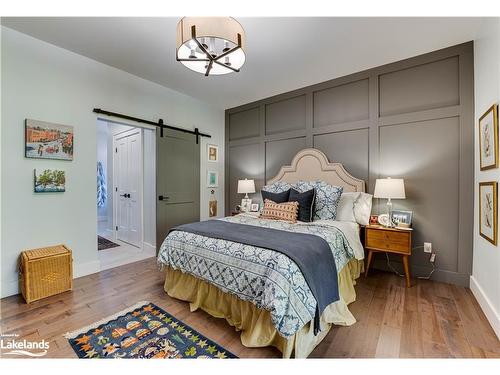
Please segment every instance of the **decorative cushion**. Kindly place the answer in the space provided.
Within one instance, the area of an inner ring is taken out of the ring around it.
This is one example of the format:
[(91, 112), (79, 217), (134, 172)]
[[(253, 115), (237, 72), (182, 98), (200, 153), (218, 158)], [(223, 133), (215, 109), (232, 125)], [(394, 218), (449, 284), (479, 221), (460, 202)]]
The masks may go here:
[(354, 215), (356, 219), (356, 222), (362, 225), (368, 225), (372, 207), (372, 200), (373, 196), (371, 194), (363, 193), (361, 192), (356, 200), (354, 204)]
[(276, 193), (280, 193), (290, 189), (292, 187), (289, 183), (282, 181), (278, 181), (274, 183), (273, 184), (264, 186), (262, 190), (269, 192)]
[(356, 201), (359, 197), (360, 193), (358, 192), (343, 192), (338, 203), (336, 220), (341, 221), (356, 222), (356, 219), (354, 211), (354, 206)]
[(290, 193), (288, 201), (293, 202), (299, 202), (298, 215), (298, 220), (305, 222), (312, 222), (313, 220), (314, 207), (315, 197), (315, 188), (302, 193), (292, 188), (290, 191)]
[(287, 190), (282, 192), (278, 192), (276, 193), (263, 190), (261, 190), (262, 200), (264, 201), (267, 199), (272, 201), (276, 203), (282, 203), (287, 202), (289, 201), (290, 189)]
[(264, 206), (260, 217), (263, 218), (277, 220), (283, 220), (292, 223), (296, 223), (298, 211), (299, 203), (297, 202), (276, 203), (268, 199), (264, 200)]
[(343, 187), (330, 185), (323, 181), (300, 181), (295, 184), (294, 188), (299, 191), (303, 192), (314, 189), (316, 194), (315, 199), (315, 204), (313, 220), (335, 220), (336, 218), (337, 206), (343, 191)]

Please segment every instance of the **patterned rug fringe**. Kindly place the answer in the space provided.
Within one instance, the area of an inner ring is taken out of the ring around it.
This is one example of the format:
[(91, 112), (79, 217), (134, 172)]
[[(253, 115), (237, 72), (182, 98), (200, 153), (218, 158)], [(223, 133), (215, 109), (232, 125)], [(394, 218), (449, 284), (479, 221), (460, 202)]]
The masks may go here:
[(68, 332), (63, 335), (66, 339), (72, 339), (83, 333), (85, 333), (92, 329), (94, 329), (101, 325), (109, 322), (118, 318), (123, 315), (131, 311), (141, 307), (149, 304), (149, 301), (141, 301), (131, 306), (112, 315), (106, 317), (98, 321), (86, 326), (74, 331)]

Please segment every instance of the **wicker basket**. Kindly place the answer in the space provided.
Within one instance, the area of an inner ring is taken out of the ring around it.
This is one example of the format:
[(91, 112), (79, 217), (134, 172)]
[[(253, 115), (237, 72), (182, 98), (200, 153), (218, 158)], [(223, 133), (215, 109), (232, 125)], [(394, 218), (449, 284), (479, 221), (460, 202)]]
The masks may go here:
[(28, 250), (21, 252), (20, 271), (20, 288), (25, 301), (28, 303), (50, 296), (64, 292), (72, 289), (72, 255), (71, 250), (64, 245), (57, 245), (55, 246)]

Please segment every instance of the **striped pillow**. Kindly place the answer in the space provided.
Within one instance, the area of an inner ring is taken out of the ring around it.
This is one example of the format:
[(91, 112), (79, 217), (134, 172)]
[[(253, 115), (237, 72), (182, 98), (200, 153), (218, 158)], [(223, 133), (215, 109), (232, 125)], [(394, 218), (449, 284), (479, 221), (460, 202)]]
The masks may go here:
[(265, 198), (263, 209), (260, 216), (262, 218), (277, 220), (283, 220), (292, 223), (296, 223), (297, 219), (299, 203), (295, 202), (276, 203), (273, 201)]

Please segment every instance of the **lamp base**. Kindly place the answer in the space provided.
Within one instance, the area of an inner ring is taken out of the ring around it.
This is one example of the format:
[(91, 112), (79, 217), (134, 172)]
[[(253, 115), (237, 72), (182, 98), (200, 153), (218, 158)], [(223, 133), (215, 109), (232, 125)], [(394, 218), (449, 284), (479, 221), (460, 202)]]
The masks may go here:
[(390, 228), (394, 227), (394, 224), (392, 220), (392, 203), (390, 198), (389, 197), (387, 204), (388, 223), (386, 226), (386, 227)]

